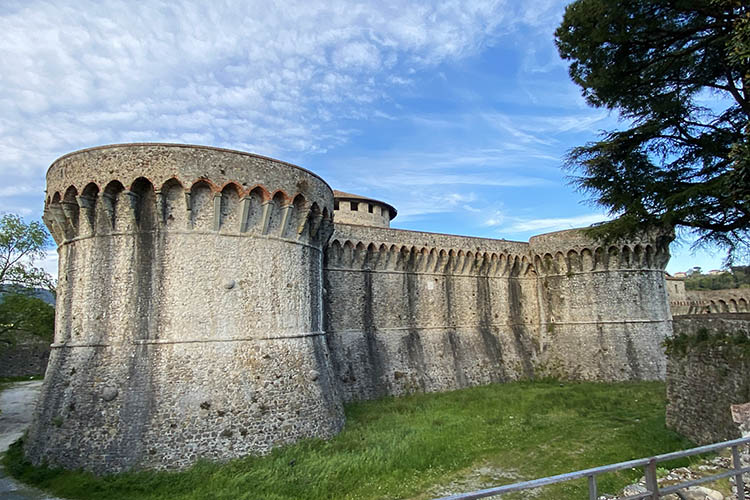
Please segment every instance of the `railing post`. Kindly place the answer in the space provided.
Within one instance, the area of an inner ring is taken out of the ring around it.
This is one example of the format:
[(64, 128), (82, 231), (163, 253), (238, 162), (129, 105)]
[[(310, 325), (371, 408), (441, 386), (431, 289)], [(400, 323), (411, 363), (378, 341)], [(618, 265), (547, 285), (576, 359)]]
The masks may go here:
[(646, 484), (648, 491), (653, 494), (649, 498), (655, 500), (659, 500), (660, 496), (659, 494), (656, 473), (656, 460), (652, 458), (649, 462), (645, 468), (645, 474)]
[[(737, 500), (745, 500), (743, 475), (740, 471), (739, 473), (735, 475), (735, 485), (737, 489)], [(734, 469), (741, 470), (742, 466), (739, 450), (737, 445), (735, 445), (730, 448), (732, 448), (732, 452)]]
[(592, 474), (588, 476), (589, 493), (589, 500), (597, 500), (598, 496), (597, 489), (596, 477), (595, 474)]

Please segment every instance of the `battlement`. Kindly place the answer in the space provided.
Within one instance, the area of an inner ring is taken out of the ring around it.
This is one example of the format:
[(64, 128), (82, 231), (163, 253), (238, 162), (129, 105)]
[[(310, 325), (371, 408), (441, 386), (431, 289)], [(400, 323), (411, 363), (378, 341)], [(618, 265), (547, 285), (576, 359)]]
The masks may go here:
[[(328, 239), (333, 229), (331, 189), (321, 179), (306, 170), (263, 157), (219, 149), (170, 145), (130, 144), (90, 149), (64, 156), (53, 164), (48, 171), (48, 194), (43, 217), (58, 245), (75, 239), (107, 234), (154, 230), (156, 226), (172, 231), (184, 230), (229, 233), (237, 235), (273, 237), (296, 241), (320, 248)], [(143, 171), (143, 156), (148, 153), (148, 171)]]
[(670, 289), (670, 307), (674, 315), (710, 314), (731, 313), (745, 313), (750, 312), (750, 289), (746, 288), (711, 290), (684, 290), (684, 284), (680, 294), (675, 294)]
[(583, 272), (601, 272), (611, 270), (646, 270), (663, 272), (669, 260), (669, 244), (674, 236), (670, 234), (644, 234), (625, 243), (599, 244), (585, 235), (581, 228), (554, 232), (532, 237), (529, 242), (530, 248), (534, 255), (534, 263), (539, 272), (546, 275), (564, 275)]
[(459, 275), (503, 277), (536, 276), (527, 256), (449, 248), (432, 248), (393, 244), (356, 242), (349, 240), (341, 241), (334, 238), (329, 244), (326, 254), (326, 268), (363, 269), (375, 271), (384, 271), (446, 274)]

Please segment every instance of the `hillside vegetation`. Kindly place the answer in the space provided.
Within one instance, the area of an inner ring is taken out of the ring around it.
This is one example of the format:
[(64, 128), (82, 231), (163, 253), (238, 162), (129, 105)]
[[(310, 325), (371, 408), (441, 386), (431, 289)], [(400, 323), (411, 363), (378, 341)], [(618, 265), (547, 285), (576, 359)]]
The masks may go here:
[(730, 272), (726, 272), (719, 274), (703, 274), (699, 272), (693, 273), (685, 279), (685, 288), (688, 290), (712, 290), (742, 288), (750, 288), (750, 266), (734, 266)]

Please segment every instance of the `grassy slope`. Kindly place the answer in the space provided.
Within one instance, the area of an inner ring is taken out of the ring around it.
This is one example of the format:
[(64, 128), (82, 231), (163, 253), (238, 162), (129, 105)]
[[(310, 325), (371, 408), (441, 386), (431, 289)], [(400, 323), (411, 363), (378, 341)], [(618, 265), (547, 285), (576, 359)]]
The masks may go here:
[[(83, 473), (34, 468), (22, 462), (18, 445), (10, 450), (5, 460), (7, 469), (15, 476), (69, 498), (148, 499), (360, 499), (426, 497), (425, 491), (437, 484), (447, 484), (480, 464), (512, 472), (516, 478), (504, 482), (536, 478), (691, 447), (690, 443), (664, 428), (664, 385), (660, 383), (587, 384), (560, 384), (556, 382), (524, 382), (474, 388), (442, 394), (424, 394), (353, 404), (348, 407), (345, 431), (330, 441), (311, 440), (277, 450), (265, 457), (249, 457), (221, 465), (202, 463), (182, 473), (132, 473), (100, 478)], [(544, 498), (586, 498), (585, 481), (545, 489)], [(600, 491), (614, 491), (641, 475), (642, 471), (628, 471), (621, 474), (606, 476), (600, 482)]]

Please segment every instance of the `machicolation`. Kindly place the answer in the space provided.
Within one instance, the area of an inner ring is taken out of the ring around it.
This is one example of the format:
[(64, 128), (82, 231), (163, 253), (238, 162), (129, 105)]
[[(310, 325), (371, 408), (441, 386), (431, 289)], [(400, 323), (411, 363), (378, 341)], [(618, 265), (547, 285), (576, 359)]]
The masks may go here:
[(663, 380), (666, 362), (661, 343), (671, 332), (671, 318), (664, 276), (671, 234), (646, 234), (630, 242), (601, 246), (576, 229), (535, 236), (528, 243), (390, 229), (396, 209), (384, 202), (332, 190), (320, 177), (296, 166), (252, 154), (206, 147), (163, 144), (124, 144), (86, 149), (60, 158), (49, 168), (44, 219), (57, 242), (60, 261), (55, 338), (40, 404), (24, 450), (33, 462), (104, 473), (139, 468), (184, 468), (200, 458), (230, 459), (308, 437), (328, 437), (342, 429), (344, 402), (419, 391), (444, 391), (475, 385), (546, 376), (586, 380)]

